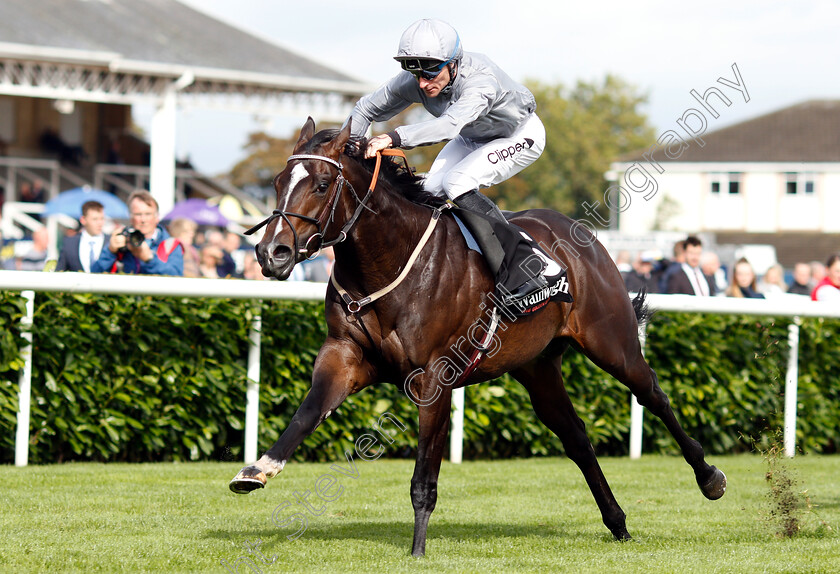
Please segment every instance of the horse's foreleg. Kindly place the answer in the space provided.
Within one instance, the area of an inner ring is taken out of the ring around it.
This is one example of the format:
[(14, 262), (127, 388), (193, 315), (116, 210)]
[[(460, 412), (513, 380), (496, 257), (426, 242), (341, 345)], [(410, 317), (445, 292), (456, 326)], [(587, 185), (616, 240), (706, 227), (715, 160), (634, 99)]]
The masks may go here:
[[(415, 469), (411, 482), (411, 498), (415, 514), (414, 537), (412, 547), (412, 555), (416, 557), (424, 556), (425, 552), (427, 529), (430, 516), (435, 507), (437, 498), (437, 483), (450, 420), (451, 388), (440, 385), (441, 393), (433, 403), (419, 408), (419, 427), (418, 448)], [(436, 379), (430, 378), (424, 385), (437, 385)], [(415, 396), (433, 396), (434, 388), (431, 393), (419, 393)]]
[(321, 350), (315, 364), (312, 387), (293, 417), (289, 425), (272, 447), (255, 463), (242, 469), (230, 483), (230, 489), (236, 493), (246, 493), (264, 486), (268, 478), (272, 478), (282, 470), (294, 451), (345, 399), (348, 395), (365, 386), (371, 379), (373, 370), (367, 362), (363, 360), (361, 351), (344, 344), (328, 341)]
[(604, 523), (616, 539), (623, 540), (631, 538), (626, 528), (625, 514), (615, 499), (597, 460), (591, 442), (585, 432), (585, 425), (576, 413), (562, 380), (561, 355), (552, 358), (545, 357), (511, 373), (528, 390), (534, 410), (541, 421), (561, 439), (568, 457), (580, 468), (601, 512)]

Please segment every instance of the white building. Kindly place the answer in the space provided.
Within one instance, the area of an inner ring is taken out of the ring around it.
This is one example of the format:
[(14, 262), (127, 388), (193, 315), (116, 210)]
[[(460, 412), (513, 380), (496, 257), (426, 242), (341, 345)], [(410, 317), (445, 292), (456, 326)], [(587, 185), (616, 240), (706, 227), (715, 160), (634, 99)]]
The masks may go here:
[(627, 155), (611, 166), (611, 177), (615, 180), (611, 202), (618, 218), (618, 229), (623, 233), (640, 236), (657, 229), (690, 233), (715, 233), (718, 243), (768, 243), (776, 246), (780, 262), (788, 266), (797, 260), (824, 259), (829, 252), (840, 251), (840, 100), (806, 102), (703, 135), (701, 139), (678, 141), (659, 138), (663, 145), (672, 144), (668, 150), (657, 146), (642, 153)]

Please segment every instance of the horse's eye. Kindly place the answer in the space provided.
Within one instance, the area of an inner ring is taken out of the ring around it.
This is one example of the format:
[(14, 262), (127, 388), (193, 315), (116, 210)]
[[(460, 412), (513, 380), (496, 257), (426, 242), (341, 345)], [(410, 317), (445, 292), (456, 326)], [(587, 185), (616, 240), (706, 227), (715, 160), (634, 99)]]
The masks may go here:
[(320, 193), (324, 193), (328, 190), (329, 186), (329, 182), (323, 182), (318, 185), (316, 192)]

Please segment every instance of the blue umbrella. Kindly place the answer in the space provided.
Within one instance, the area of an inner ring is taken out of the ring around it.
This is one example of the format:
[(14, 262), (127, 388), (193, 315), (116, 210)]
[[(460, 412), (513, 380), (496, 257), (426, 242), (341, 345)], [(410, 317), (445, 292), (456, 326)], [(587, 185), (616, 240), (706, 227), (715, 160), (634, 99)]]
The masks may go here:
[(203, 199), (192, 198), (176, 203), (171, 211), (162, 218), (163, 221), (172, 220), (178, 218), (186, 218), (200, 225), (224, 227), (230, 222), (219, 210), (217, 206), (210, 205)]
[(114, 195), (106, 191), (92, 188), (86, 186), (65, 191), (46, 203), (44, 214), (49, 215), (64, 214), (79, 219), (82, 214), (82, 205), (88, 201), (96, 201), (103, 205), (106, 216), (115, 219), (126, 219), (130, 216), (126, 204)]

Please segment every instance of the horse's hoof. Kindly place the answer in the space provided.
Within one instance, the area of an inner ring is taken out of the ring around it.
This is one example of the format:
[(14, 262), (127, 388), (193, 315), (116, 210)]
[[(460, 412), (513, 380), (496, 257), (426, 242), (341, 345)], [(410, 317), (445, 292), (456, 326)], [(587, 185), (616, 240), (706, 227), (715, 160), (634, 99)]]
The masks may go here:
[(612, 531), (614, 538), (618, 541), (622, 542), (627, 541), (631, 541), (632, 537), (626, 529), (627, 528), (623, 528)]
[(258, 468), (254, 466), (249, 466), (242, 469), (229, 483), (229, 487), (232, 492), (239, 494), (246, 494), (254, 490), (265, 487), (266, 481), (266, 475)]
[(726, 491), (727, 481), (725, 474), (714, 466), (711, 466), (712, 474), (705, 482), (700, 484), (698, 480), (698, 484), (703, 494), (710, 500), (716, 500), (722, 497)]

